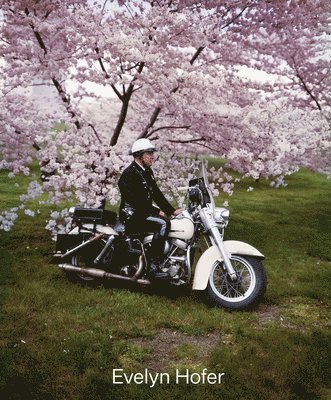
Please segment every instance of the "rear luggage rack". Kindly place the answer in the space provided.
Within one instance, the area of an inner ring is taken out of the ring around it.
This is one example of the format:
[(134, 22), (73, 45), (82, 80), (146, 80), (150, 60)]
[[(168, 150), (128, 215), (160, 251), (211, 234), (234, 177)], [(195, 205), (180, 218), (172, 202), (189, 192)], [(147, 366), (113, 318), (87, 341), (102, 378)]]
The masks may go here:
[(89, 223), (105, 225), (115, 225), (117, 221), (117, 214), (114, 212), (109, 210), (90, 208), (80, 208), (76, 207), (72, 217), (73, 221), (77, 223), (78, 225), (82, 223)]

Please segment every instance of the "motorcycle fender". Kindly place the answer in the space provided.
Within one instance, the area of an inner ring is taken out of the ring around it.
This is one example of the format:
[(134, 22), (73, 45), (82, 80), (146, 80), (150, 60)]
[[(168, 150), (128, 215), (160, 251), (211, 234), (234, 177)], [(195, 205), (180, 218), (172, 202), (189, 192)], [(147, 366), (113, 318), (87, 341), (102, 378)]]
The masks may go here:
[[(207, 286), (208, 281), (212, 268), (216, 261), (222, 261), (222, 257), (219, 250), (216, 246), (211, 246), (202, 254), (197, 263), (195, 270), (192, 290), (205, 290)], [(247, 243), (239, 241), (231, 241), (224, 241), (223, 244), (226, 251), (229, 256), (236, 255), (248, 256), (263, 259), (264, 255), (255, 248)]]

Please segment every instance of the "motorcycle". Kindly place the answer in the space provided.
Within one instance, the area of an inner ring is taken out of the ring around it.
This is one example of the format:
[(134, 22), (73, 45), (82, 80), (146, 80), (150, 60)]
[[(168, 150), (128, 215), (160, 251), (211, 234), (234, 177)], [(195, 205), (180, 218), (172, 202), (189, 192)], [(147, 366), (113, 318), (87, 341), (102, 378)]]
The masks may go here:
[[(224, 231), (229, 222), (229, 209), (222, 207), (216, 207), (208, 181), (205, 166), (202, 167), (202, 177), (190, 180), (187, 188), (188, 206), (182, 213), (170, 220), (171, 226), (164, 250), (165, 260), (161, 269), (169, 274), (166, 285), (185, 286), (201, 292), (214, 304), (230, 310), (242, 310), (252, 307), (261, 299), (266, 289), (266, 272), (262, 262), (264, 255), (251, 245), (237, 240), (224, 240)], [(68, 234), (57, 235), (56, 250), (53, 261), (72, 278), (81, 282), (89, 283), (101, 279), (113, 279), (131, 282), (140, 285), (150, 285), (155, 283), (148, 278), (148, 257), (153, 235), (148, 232), (141, 234), (126, 234), (124, 225), (118, 222), (116, 213), (103, 209), (72, 207), (70, 212), (74, 226)], [(194, 268), (195, 249), (200, 246), (200, 237), (204, 237), (207, 248), (200, 256)]]

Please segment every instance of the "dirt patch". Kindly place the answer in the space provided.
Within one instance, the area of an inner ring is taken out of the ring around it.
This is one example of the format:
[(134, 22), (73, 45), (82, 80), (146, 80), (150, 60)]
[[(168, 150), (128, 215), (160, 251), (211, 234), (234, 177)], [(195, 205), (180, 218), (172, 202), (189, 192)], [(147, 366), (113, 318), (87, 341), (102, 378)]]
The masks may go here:
[(330, 322), (328, 306), (326, 303), (309, 300), (303, 303), (300, 298), (293, 298), (291, 299), (287, 299), (286, 303), (282, 304), (281, 306), (275, 305), (260, 305), (256, 311), (255, 314), (258, 320), (258, 326), (262, 328), (270, 324), (273, 324), (280, 327), (289, 329), (306, 330), (314, 328), (322, 328), (329, 327)]
[(279, 306), (275, 305), (260, 305), (256, 311), (256, 315), (258, 320), (258, 324), (257, 329), (262, 329), (271, 324), (280, 327), (290, 329), (301, 329), (297, 326), (291, 321), (291, 319), (286, 316), (284, 312), (285, 310)]
[(261, 304), (257, 309), (255, 312), (259, 322), (259, 325), (266, 325), (272, 322), (280, 324), (282, 323), (284, 319), (282, 315), (281, 314), (281, 310), (279, 306), (275, 305), (269, 305)]
[(149, 352), (148, 357), (143, 364), (148, 365), (148, 370), (160, 371), (164, 371), (172, 365), (185, 363), (186, 364), (192, 364), (196, 365), (205, 362), (209, 357), (211, 353), (223, 338), (220, 333), (212, 333), (196, 336), (188, 335), (178, 331), (170, 329), (161, 329), (153, 338), (132, 338), (129, 343), (147, 348)]

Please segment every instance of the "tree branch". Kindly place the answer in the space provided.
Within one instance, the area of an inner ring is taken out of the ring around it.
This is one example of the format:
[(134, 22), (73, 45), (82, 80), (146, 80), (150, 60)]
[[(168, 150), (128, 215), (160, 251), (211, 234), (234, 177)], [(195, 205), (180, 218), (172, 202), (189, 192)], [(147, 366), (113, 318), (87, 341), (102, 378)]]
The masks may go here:
[[(135, 83), (134, 83), (138, 77), (136, 75), (132, 80), (127, 90), (125, 90), (125, 86), (123, 84), (123, 95), (121, 95), (122, 106), (117, 124), (115, 128), (109, 144), (112, 147), (116, 145), (122, 129), (126, 119), (130, 100), (132, 95), (134, 91)], [(144, 62), (140, 62), (137, 71), (138, 74), (141, 74), (144, 67)]]
[[(53, 77), (51, 79), (57, 91), (60, 96), (62, 101), (65, 105), (67, 111), (72, 118), (75, 119), (74, 124), (78, 130), (81, 128), (81, 124), (78, 119), (76, 113), (72, 110), (70, 108), (70, 98), (66, 93), (62, 86), (57, 78)], [(44, 52), (44, 55), (48, 54), (47, 53), (47, 48), (39, 32), (35, 30), (35, 28), (33, 24), (29, 24), (32, 29), (35, 36), (40, 47)], [(101, 142), (100, 138), (92, 124), (89, 124), (100, 143)], [(26, 8), (24, 13), (28, 16), (30, 11)]]
[(109, 0), (105, 0), (101, 11), (102, 15), (104, 13), (106, 5), (108, 1)]
[(111, 84), (111, 86), (113, 90), (117, 96), (122, 102), (123, 100), (123, 96), (118, 90), (114, 84)]
[[(70, 99), (65, 92), (62, 87), (59, 81), (54, 77), (51, 78), (51, 79), (57, 91), (60, 96), (62, 101), (66, 104), (66, 109), (73, 119), (74, 117), (75, 119), (76, 115), (69, 107), (70, 103)], [(35, 36), (40, 47), (44, 52), (44, 55), (48, 54), (47, 53), (47, 48), (39, 32), (36, 31), (34, 25), (30, 23), (30, 26), (32, 29)], [(74, 123), (78, 130), (80, 128), (80, 124), (78, 120), (77, 119)], [(28, 16), (30, 11), (26, 8), (24, 13)]]
[(44, 55), (48, 54), (47, 53), (47, 49), (43, 41), (39, 32), (35, 31), (34, 25), (32, 24), (30, 25), (37, 40), (39, 44), (39, 45), (44, 52)]
[[(32, 147), (36, 149), (38, 151), (42, 150), (41, 149), (39, 145), (34, 141), (32, 145)], [(15, 128), (15, 133), (19, 134), (20, 136), (22, 133), (22, 132), (16, 129)]]
[(191, 127), (190, 125), (182, 126), (175, 126), (169, 125), (171, 126), (165, 126), (157, 128), (150, 132), (144, 137), (149, 137), (156, 132), (161, 130), (168, 129), (186, 129), (186, 130), (190, 128)]
[(315, 103), (320, 112), (321, 110), (322, 112), (322, 108), (317, 98), (312, 92), (303, 78), (300, 74), (298, 70), (295, 65), (295, 67), (296, 75), (300, 82), (304, 90), (310, 97)]
[(91, 127), (91, 128), (93, 131), (95, 135), (99, 142), (99, 143), (103, 143), (102, 142), (100, 138), (99, 135), (96, 130), (93, 124), (89, 123), (88, 126)]
[(193, 139), (181, 140), (169, 140), (169, 142), (174, 143), (183, 143), (181, 144), (195, 143), (203, 141), (206, 141), (206, 138), (202, 137), (200, 138)]
[(121, 111), (120, 112), (120, 113), (118, 121), (111, 138), (109, 145), (112, 147), (116, 145), (122, 129), (125, 122), (128, 110), (129, 102), (131, 95), (129, 91), (123, 96)]
[[(101, 57), (98, 57), (98, 61), (102, 70), (105, 74), (105, 76), (108, 80), (110, 77), (107, 72), (104, 65), (102, 60)], [(99, 48), (97, 47), (96, 46), (95, 50), (98, 55), (99, 53)]]
[[(108, 73), (109, 72), (107, 72), (102, 59), (100, 58), (102, 57), (98, 57), (98, 61), (102, 71), (105, 73), (105, 78), (107, 79), (111, 78), (110, 77)], [(113, 90), (117, 96), (122, 102), (123, 100), (123, 96), (118, 90), (114, 84), (111, 84), (111, 86)], [(95, 50), (98, 55), (99, 53), (99, 48), (97, 47), (96, 46)]]
[[(113, 90), (122, 103), (120, 114), (109, 144), (111, 147), (116, 145), (122, 129), (124, 125), (127, 115), (129, 104), (130, 99), (134, 91), (134, 82), (137, 78), (135, 76), (126, 91), (125, 85), (123, 85), (123, 94), (121, 94), (114, 84), (110, 84)], [(100, 66), (102, 70), (105, 74), (105, 78), (107, 79), (111, 78), (107, 72), (102, 59), (98, 56), (98, 61)], [(140, 75), (144, 66), (144, 62), (140, 62), (130, 69), (136, 68), (138, 67), (137, 71)], [(95, 50), (98, 55), (99, 53), (99, 48), (96, 46)]]
[[(156, 107), (153, 112), (149, 122), (138, 137), (138, 138), (142, 138), (149, 137), (154, 131), (150, 134), (149, 131), (154, 125), (161, 111), (161, 107)], [(200, 46), (195, 53), (189, 62), (192, 65), (200, 55), (204, 49), (205, 48), (204, 46)], [(171, 90), (171, 93), (175, 93), (177, 92), (179, 88), (179, 83), (176, 87)]]
[(224, 152), (226, 152), (226, 149), (223, 147), (214, 148), (205, 144), (206, 143), (195, 143), (198, 145), (208, 149), (218, 154), (220, 153), (220, 149), (223, 149)]
[[(72, 118), (75, 119), (76, 117), (76, 113), (72, 110), (70, 108), (70, 99), (67, 95), (62, 86), (57, 79), (53, 77), (51, 79), (57, 91), (66, 107), (67, 111)], [(78, 119), (75, 120), (74, 124), (78, 130), (79, 129), (81, 128), (81, 125)]]
[(197, 50), (193, 56), (190, 61), (191, 66), (192, 65), (202, 52), (204, 50), (205, 46), (200, 46)]
[(138, 137), (138, 139), (140, 138), (144, 138), (148, 136), (148, 132), (150, 128), (152, 128), (157, 119), (160, 112), (161, 112), (161, 108), (160, 107), (156, 107), (154, 110), (149, 122), (142, 132)]
[[(48, 54), (47, 53), (47, 49), (45, 44), (39, 32), (35, 30), (35, 28), (34, 24), (31, 23), (30, 26), (31, 27), (36, 38), (40, 47), (44, 52), (44, 55)], [(30, 13), (27, 7), (26, 7), (24, 11), (27, 17)]]
[(232, 18), (229, 22), (224, 25), (220, 27), (220, 29), (224, 29), (226, 28), (235, 22), (235, 20), (241, 17), (241, 16), (247, 9), (251, 4), (253, 2), (249, 1), (247, 3), (239, 13)]

